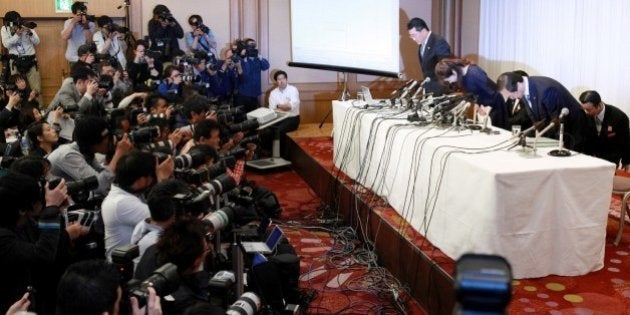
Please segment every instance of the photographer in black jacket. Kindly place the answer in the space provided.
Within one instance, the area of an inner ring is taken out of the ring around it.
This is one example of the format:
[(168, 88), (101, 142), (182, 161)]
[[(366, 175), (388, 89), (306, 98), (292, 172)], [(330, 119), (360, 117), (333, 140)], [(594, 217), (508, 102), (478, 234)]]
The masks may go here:
[[(65, 182), (61, 181), (53, 190), (49, 189), (47, 183), (44, 188), (46, 192), (42, 193), (36, 180), (28, 176), (11, 172), (0, 178), (0, 202), (3, 206), (0, 216), (0, 277), (2, 281), (0, 285), (0, 313), (3, 313), (29, 289), (36, 290), (48, 286), (43, 280), (47, 279), (48, 267), (54, 263), (57, 257), (57, 251), (63, 231), (60, 222), (60, 217), (63, 211), (61, 207), (66, 201), (68, 197)], [(34, 307), (38, 314), (46, 306), (36, 303)]]
[(153, 10), (154, 18), (148, 23), (149, 35), (151, 43), (150, 49), (154, 51), (160, 51), (162, 54), (161, 61), (166, 62), (170, 62), (175, 54), (173, 53), (180, 49), (178, 39), (183, 38), (184, 33), (182, 28), (166, 6), (162, 5), (158, 5)]

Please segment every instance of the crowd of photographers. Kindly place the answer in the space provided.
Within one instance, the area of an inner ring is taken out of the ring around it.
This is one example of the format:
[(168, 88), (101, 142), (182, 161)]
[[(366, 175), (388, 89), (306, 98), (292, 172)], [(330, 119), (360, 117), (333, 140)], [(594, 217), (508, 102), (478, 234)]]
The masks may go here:
[[(86, 3), (76, 2), (72, 6), (73, 17), (65, 22), (61, 37), (68, 42), (66, 56), (71, 66), (71, 75), (64, 80), (48, 107), (40, 107), (37, 89), (32, 90), (31, 70), (37, 70), (36, 62), (28, 69), (16, 70), (3, 87), (3, 108), (0, 112), (0, 172), (0, 271), (0, 312), (14, 312), (27, 309), (42, 314), (116, 314), (120, 313), (181, 314), (191, 307), (207, 314), (224, 313), (230, 304), (213, 301), (208, 284), (212, 274), (221, 268), (226, 269), (226, 259), (212, 245), (213, 239), (230, 228), (267, 216), (256, 204), (253, 185), (245, 180), (243, 164), (257, 152), (257, 120), (246, 120), (245, 113), (259, 106), (261, 72), (269, 68), (269, 62), (260, 56), (253, 39), (237, 40), (219, 56), (215, 37), (197, 14), (188, 19), (192, 31), (185, 33), (164, 5), (157, 5), (150, 23), (148, 39), (135, 41), (132, 55), (125, 55), (126, 42), (121, 39), (129, 30), (117, 25), (107, 16), (88, 16)], [(26, 53), (34, 56), (33, 46), (39, 42), (33, 29), (16, 11), (2, 31), (3, 44), (29, 40)], [(185, 36), (191, 52), (183, 53), (179, 48), (177, 39)], [(162, 298), (169, 293), (169, 302)]]

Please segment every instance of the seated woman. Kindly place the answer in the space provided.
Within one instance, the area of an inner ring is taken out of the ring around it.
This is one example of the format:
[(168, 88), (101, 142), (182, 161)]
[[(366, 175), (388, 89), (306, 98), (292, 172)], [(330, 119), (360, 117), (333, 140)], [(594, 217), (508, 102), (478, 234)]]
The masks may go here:
[(40, 157), (44, 157), (51, 153), (57, 146), (57, 143), (59, 138), (58, 134), (55, 129), (50, 126), (46, 121), (42, 121), (38, 122), (35, 122), (28, 127), (27, 132), (28, 137), (31, 144), (31, 148), (28, 156)]
[(485, 71), (476, 65), (465, 59), (443, 59), (435, 66), (435, 73), (441, 84), (454, 86), (455, 90), (459, 90), (476, 96), (478, 104), (491, 107), (490, 116), (493, 125), (505, 129), (509, 129), (505, 107), (505, 102), (501, 94), (496, 91), (496, 83), (488, 77)]

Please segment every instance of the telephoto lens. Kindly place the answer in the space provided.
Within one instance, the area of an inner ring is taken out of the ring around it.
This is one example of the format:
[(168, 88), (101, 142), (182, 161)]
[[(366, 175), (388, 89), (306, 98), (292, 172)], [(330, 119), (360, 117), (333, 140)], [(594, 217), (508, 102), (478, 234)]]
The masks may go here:
[(231, 315), (252, 315), (256, 314), (260, 311), (261, 305), (261, 301), (259, 297), (255, 293), (251, 292), (246, 292), (241, 295), (241, 297), (230, 306), (226, 312), (226, 314)]

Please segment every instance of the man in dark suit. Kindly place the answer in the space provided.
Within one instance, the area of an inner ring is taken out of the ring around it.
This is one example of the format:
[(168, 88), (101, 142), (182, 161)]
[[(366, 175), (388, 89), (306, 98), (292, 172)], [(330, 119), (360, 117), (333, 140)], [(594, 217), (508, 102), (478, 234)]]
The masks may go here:
[(630, 125), (628, 116), (622, 111), (614, 106), (603, 103), (598, 92), (591, 90), (582, 93), (579, 98), (582, 108), (587, 116), (585, 128), (585, 148), (584, 153), (607, 160), (617, 165), (621, 162), (621, 167), (627, 170), (630, 163)]
[(448, 92), (447, 88), (439, 84), (435, 72), (435, 66), (440, 60), (451, 56), (451, 50), (449, 45), (444, 38), (431, 32), (424, 20), (416, 17), (411, 19), (407, 25), (409, 36), (419, 45), (418, 50), (418, 55), (422, 69), (425, 78), (431, 78), (431, 81), (424, 85), (427, 93), (432, 92), (436, 95), (440, 95)]
[[(525, 77), (513, 72), (507, 72), (500, 75), (497, 81), (497, 90), (502, 94), (504, 98), (513, 100), (521, 99), (525, 102), (520, 106), (527, 106), (527, 112), (533, 123), (543, 123), (545, 126), (552, 122), (559, 126), (558, 117), (563, 107), (569, 110), (569, 116), (564, 118), (565, 131), (564, 136), (565, 144), (567, 148), (582, 152), (584, 143), (584, 128), (586, 116), (579, 103), (562, 84), (552, 78), (539, 76), (533, 76)], [(558, 128), (554, 128), (544, 135), (547, 137), (558, 138)]]

